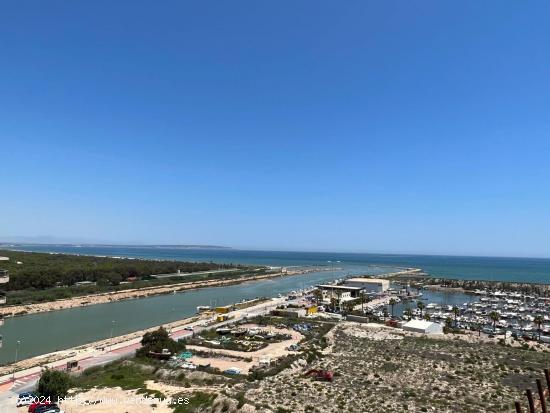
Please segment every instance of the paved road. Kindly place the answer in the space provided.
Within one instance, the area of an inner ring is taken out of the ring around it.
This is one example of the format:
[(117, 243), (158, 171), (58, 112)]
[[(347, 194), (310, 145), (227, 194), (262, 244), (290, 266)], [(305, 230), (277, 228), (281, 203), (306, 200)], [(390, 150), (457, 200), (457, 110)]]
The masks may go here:
[[(0, 412), (5, 413), (14, 413), (18, 411), (15, 407), (18, 393), (34, 390), (40, 377), (42, 369), (40, 367), (36, 367), (15, 373), (15, 379), (5, 376), (0, 379)], [(283, 302), (285, 298), (278, 298), (261, 304), (244, 309), (235, 311), (229, 314), (233, 317), (226, 321), (216, 323), (206, 327), (199, 325), (205, 321), (203, 320), (180, 326), (171, 330), (170, 335), (173, 339), (177, 339), (189, 336), (194, 333), (185, 329), (185, 327), (193, 327), (193, 331), (198, 333), (206, 329), (217, 328), (243, 319), (249, 317), (253, 317), (267, 313)], [(79, 368), (83, 370), (91, 367), (100, 366), (125, 357), (130, 357), (134, 355), (136, 350), (140, 347), (141, 337), (107, 347), (104, 351), (96, 350), (89, 355), (78, 359)], [(68, 358), (54, 363), (48, 367), (60, 370), (65, 370)], [(72, 356), (71, 360), (76, 359)]]

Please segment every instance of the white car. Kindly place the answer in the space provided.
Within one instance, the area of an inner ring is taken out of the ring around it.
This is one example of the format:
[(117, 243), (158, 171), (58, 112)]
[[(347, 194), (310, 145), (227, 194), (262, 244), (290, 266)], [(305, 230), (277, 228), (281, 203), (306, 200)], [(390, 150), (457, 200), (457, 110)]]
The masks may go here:
[(16, 405), (17, 407), (26, 406), (27, 406), (35, 402), (36, 396), (32, 394), (27, 393), (23, 393), (18, 396), (18, 399)]
[(194, 370), (198, 367), (193, 364), (188, 362), (186, 362), (182, 364), (181, 367), (185, 369)]
[(232, 374), (236, 375), (241, 374), (241, 370), (239, 368), (235, 367), (231, 367), (225, 370), (224, 369), (224, 373), (228, 374)]

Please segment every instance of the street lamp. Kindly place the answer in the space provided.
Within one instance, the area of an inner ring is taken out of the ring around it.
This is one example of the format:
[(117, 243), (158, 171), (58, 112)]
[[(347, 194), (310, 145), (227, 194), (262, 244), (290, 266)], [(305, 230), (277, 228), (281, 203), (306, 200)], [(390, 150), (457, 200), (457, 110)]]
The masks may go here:
[(115, 320), (112, 320), (112, 322), (110, 334), (110, 346), (109, 351), (113, 350), (112, 349), (113, 341), (113, 337), (115, 322)]
[[(14, 364), (16, 364), (18, 360), (18, 355), (20, 343), (21, 343), (20, 340), (17, 340), (16, 344), (15, 355), (15, 359)], [(14, 366), (13, 377), (12, 375), (12, 380), (15, 381), (15, 368)]]

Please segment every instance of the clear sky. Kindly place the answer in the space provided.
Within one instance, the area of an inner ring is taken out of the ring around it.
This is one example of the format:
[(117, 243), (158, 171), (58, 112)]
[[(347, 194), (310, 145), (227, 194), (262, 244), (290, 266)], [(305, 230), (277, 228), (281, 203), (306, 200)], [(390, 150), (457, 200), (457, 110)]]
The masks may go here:
[(256, 1), (37, 1), (4, 1), (0, 6), (0, 239), (47, 235), (59, 240), (118, 242), (218, 244), (240, 248), (529, 256), (550, 256), (550, 2), (539, 1)]

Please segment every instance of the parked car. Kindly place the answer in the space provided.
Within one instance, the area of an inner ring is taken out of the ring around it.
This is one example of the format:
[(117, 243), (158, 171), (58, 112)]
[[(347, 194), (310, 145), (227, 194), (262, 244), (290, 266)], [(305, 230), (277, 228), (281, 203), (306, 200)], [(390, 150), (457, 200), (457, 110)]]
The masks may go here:
[(63, 410), (61, 410), (58, 406), (54, 407), (49, 406), (43, 410), (40, 411), (40, 413), (64, 413)]
[(59, 413), (60, 410), (56, 403), (49, 403), (51, 404), (46, 404), (38, 406), (35, 408), (34, 413), (44, 413), (49, 412), (54, 413)]
[(188, 362), (184, 362), (181, 366), (181, 368), (190, 370), (194, 370), (198, 367), (197, 366), (193, 364)]
[(194, 331), (193, 328), (193, 326), (186, 326), (184, 329), (184, 330), (189, 331)]
[(52, 404), (51, 402), (44, 399), (40, 400), (36, 399), (38, 400), (34, 402), (29, 405), (28, 410), (29, 413), (36, 413), (36, 409), (40, 408), (39, 407)]
[(229, 374), (231, 374), (236, 375), (241, 374), (241, 370), (239, 368), (233, 367), (227, 368), (229, 369), (224, 370), (224, 373)]
[(18, 395), (18, 399), (16, 405), (17, 407), (26, 406), (30, 405), (35, 402), (36, 398), (36, 395), (32, 393), (28, 392), (24, 393), (22, 393)]

